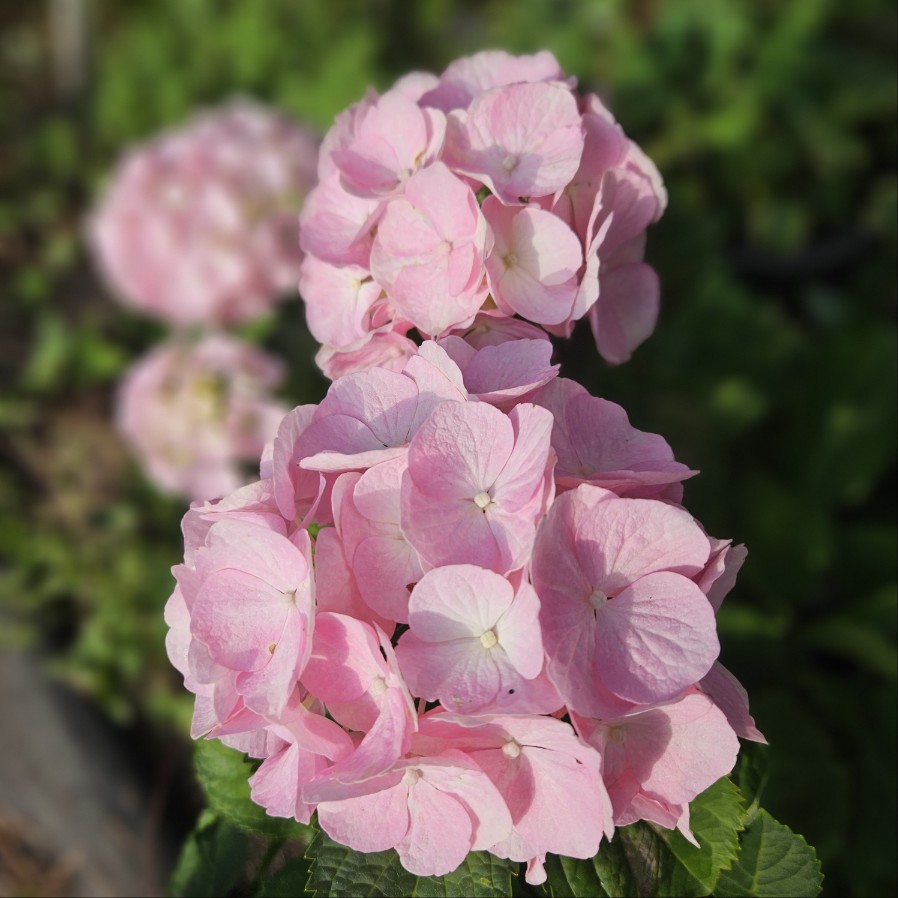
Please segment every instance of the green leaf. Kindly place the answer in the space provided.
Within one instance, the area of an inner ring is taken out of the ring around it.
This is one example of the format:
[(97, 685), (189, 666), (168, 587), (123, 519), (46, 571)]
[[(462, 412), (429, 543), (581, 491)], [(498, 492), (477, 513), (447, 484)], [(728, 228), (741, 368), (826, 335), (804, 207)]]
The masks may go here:
[[(632, 896), (655, 896), (671, 893), (662, 885), (670, 882), (675, 874), (677, 863), (673, 855), (668, 851), (662, 839), (654, 829), (644, 822), (618, 829), (611, 844), (600, 851), (594, 860), (603, 889), (613, 898), (628, 898)], [(699, 894), (694, 891), (684, 890), (683, 895)]]
[(232, 823), (251, 831), (276, 836), (298, 838), (306, 837), (308, 829), (295, 821), (268, 816), (263, 808), (251, 801), (248, 781), (253, 772), (253, 765), (240, 753), (217, 740), (199, 740), (195, 745), (195, 769), (209, 806), (212, 810)]
[(696, 849), (679, 831), (661, 831), (660, 836), (681, 866), (674, 869), (671, 882), (659, 884), (659, 895), (708, 895), (716, 884), (720, 871), (731, 864), (738, 854), (738, 834), (744, 824), (746, 813), (744, 800), (739, 790), (728, 778), (723, 777), (701, 794), (690, 804), (690, 826), (701, 847)]
[(738, 858), (731, 869), (721, 874), (714, 893), (719, 898), (738, 898), (742, 896), (757, 896), (761, 898), (768, 896), (811, 896), (819, 895), (823, 877), (814, 849), (807, 844), (803, 837), (794, 833), (762, 809), (752, 825), (743, 834)]
[(738, 835), (745, 818), (744, 800), (735, 785), (728, 778), (721, 778), (691, 803), (691, 828), (701, 847), (697, 848), (676, 831), (661, 830), (646, 823), (639, 823), (618, 829), (612, 841), (603, 845), (595, 857), (586, 861), (564, 857), (547, 859), (548, 884), (554, 896), (576, 898), (583, 896), (659, 896), (705, 896), (710, 894), (721, 870), (736, 858), (738, 850)]
[(519, 863), (499, 859), (485, 852), (470, 853), (458, 869), (443, 877), (417, 877), (403, 868), (395, 851), (361, 853), (336, 843), (319, 830), (305, 854), (312, 861), (308, 889), (321, 898), (340, 898), (344, 896), (382, 898), (417, 896), (421, 898), (449, 898), (454, 895), (475, 898), (506, 898), (512, 895), (512, 881), (519, 871)]
[(209, 895), (225, 895), (234, 887), (242, 872), (247, 856), (247, 836), (239, 829), (209, 811), (205, 811), (184, 845), (169, 884), (169, 893), (175, 898), (202, 898)]

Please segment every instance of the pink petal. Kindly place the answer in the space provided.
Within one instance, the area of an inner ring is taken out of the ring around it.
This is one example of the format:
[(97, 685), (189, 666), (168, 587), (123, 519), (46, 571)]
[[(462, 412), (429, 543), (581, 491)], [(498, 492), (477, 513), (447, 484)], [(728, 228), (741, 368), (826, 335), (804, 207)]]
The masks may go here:
[(719, 652), (714, 615), (703, 594), (692, 582), (677, 574), (660, 572), (644, 576), (606, 603), (597, 615), (597, 664), (606, 685), (617, 695), (628, 700), (647, 704), (671, 698), (707, 673)]
[(488, 197), (481, 208), (493, 231), (496, 244), (487, 259), (487, 270), (493, 295), (498, 305), (511, 314), (517, 313), (530, 320), (545, 324), (557, 324), (569, 317), (577, 290), (577, 273), (583, 263), (583, 255), (579, 239), (561, 219), (537, 207), (507, 207), (495, 197)]
[(702, 569), (709, 555), (710, 547), (707, 538), (692, 517), (684, 510), (652, 500), (615, 499), (597, 504), (583, 519), (576, 536), (576, 550), (584, 571), (592, 586), (611, 596), (647, 573), (669, 570), (691, 577)]
[(512, 424), (505, 415), (485, 404), (461, 403), (446, 403), (436, 408), (418, 432), (409, 447), (409, 475), (417, 490), (434, 499), (469, 498), (474, 509), (473, 497), (494, 484), (513, 449), (514, 435)]
[(523, 584), (515, 596), (513, 601), (496, 621), (495, 628), (500, 645), (517, 672), (526, 679), (532, 679), (538, 676), (542, 669), (544, 659), (541, 632), (539, 626), (539, 599), (530, 584)]
[(337, 802), (321, 802), (318, 806), (318, 820), (323, 830), (333, 839), (358, 851), (369, 852), (382, 851), (395, 847), (405, 836), (409, 829), (408, 787), (402, 782), (403, 772), (398, 772), (382, 778), (382, 791)]
[(468, 813), (462, 804), (453, 797), (435, 788), (426, 780), (419, 780), (409, 791), (408, 811), (409, 815), (409, 829), (404, 838), (396, 845), (403, 867), (416, 876), (442, 876), (456, 869), (462, 862), (471, 848), (473, 825)]
[(698, 685), (724, 713), (730, 725), (739, 737), (767, 745), (767, 740), (758, 729), (753, 718), (749, 712), (749, 705), (747, 693), (735, 676), (717, 660)]
[(505, 203), (516, 203), (520, 197), (543, 196), (561, 190), (571, 179), (579, 166), (584, 141), (582, 125), (572, 92), (561, 84), (515, 84), (485, 92), (475, 97), (464, 117), (455, 112), (449, 117), (444, 157), (453, 168), (480, 179)]
[(612, 364), (620, 364), (628, 360), (633, 352), (654, 330), (659, 311), (660, 291), (658, 276), (651, 267), (643, 263), (636, 263), (615, 268), (602, 274), (599, 300), (590, 309), (589, 318), (598, 349), (604, 359)]

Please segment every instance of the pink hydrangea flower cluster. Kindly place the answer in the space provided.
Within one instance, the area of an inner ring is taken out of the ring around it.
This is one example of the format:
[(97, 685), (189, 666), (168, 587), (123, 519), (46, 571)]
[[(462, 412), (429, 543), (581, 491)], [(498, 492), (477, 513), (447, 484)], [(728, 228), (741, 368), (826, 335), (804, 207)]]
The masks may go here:
[(306, 253), (300, 284), (311, 332), (323, 344), (318, 363), (330, 377), (384, 363), (398, 371), (415, 346), (405, 335), (413, 328), (430, 338), (467, 331), (483, 311), (507, 321), (525, 319), (557, 335), (568, 335), (576, 321), (587, 316), (600, 352), (609, 363), (622, 363), (654, 329), (659, 307), (659, 285), (654, 271), (643, 262), (646, 227), (662, 215), (667, 197), (655, 166), (627, 136), (595, 94), (580, 95), (550, 52), (516, 57), (501, 51), (487, 51), (453, 62), (440, 77), (419, 73), (406, 76), (380, 97), (372, 93), (337, 117), (321, 148), (318, 187), (311, 193), (301, 215), (301, 244)]
[(122, 159), (90, 221), (89, 238), (96, 260), (115, 294), (125, 303), (173, 325), (226, 325), (242, 322), (268, 312), (279, 296), (295, 290), (302, 256), (296, 237), (296, 216), (304, 198), (316, 182), (318, 139), (303, 127), (252, 101), (240, 100), (200, 115), (181, 127), (133, 149)]
[(142, 464), (149, 478), (165, 492), (206, 500), (230, 493), (247, 482), (246, 464), (256, 462), (266, 443), (272, 439), (287, 409), (270, 395), (284, 377), (281, 362), (242, 341), (217, 333), (197, 340), (175, 339), (160, 344), (131, 368), (119, 386), (116, 412), (119, 429)]
[[(760, 740), (740, 684), (719, 663), (715, 614), (746, 555), (743, 547), (710, 537), (682, 505), (682, 481), (696, 473), (676, 460), (663, 437), (634, 429), (623, 409), (557, 376), (548, 339), (500, 328), (423, 342), (403, 363), (340, 377), (319, 405), (299, 406), (286, 416), (262, 458), (261, 479), (216, 502), (195, 503), (184, 518), (185, 556), (166, 610), (169, 656), (196, 697), (192, 735), (220, 740), (262, 761), (250, 781), (253, 799), (273, 815), (308, 822), (313, 812), (330, 837), (363, 853), (395, 848), (405, 868), (417, 875), (446, 875), (477, 849), (527, 864), (528, 882), (543, 882), (546, 853), (592, 858), (616, 827), (641, 819), (679, 830), (690, 840), (689, 801), (733, 767), (740, 737)], [(348, 151), (343, 163), (361, 183), (373, 184), (371, 167)], [(495, 172), (493, 196), (512, 197), (526, 189)], [(435, 161), (419, 173), (467, 185)], [(377, 188), (405, 197), (385, 168)], [(438, 133), (435, 107), (417, 107), (424, 123)], [(495, 77), (496, 57), (487, 57), (483, 78)], [(434, 96), (451, 96), (445, 79)], [(454, 97), (471, 86), (459, 80)]]

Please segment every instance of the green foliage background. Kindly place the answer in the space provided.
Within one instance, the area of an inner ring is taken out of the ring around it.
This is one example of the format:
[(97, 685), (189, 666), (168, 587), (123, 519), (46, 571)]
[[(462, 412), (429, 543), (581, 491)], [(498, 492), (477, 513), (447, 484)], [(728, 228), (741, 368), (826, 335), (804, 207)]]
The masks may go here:
[[(84, 3), (89, 41), (82, 84), (53, 77), (59, 49), (47, 24), (49, 3), (17, 0), (0, 8), (0, 385), (0, 640), (40, 640), (55, 667), (124, 721), (137, 712), (182, 721), (186, 706), (164, 656), (161, 607), (172, 586), (167, 568), (178, 559), (180, 502), (159, 498), (129, 462), (108, 421), (115, 381), (135, 356), (160, 337), (160, 329), (116, 307), (93, 276), (79, 237), (91, 199), (123, 147), (181, 119), (195, 107), (245, 91), (322, 127), (371, 84), (383, 88), (411, 67), (440, 71), (452, 58), (490, 46), (526, 53), (549, 47), (582, 85), (597, 90), (663, 171), (671, 197), (669, 211), (649, 236), (649, 256), (663, 279), (664, 303), (657, 334), (620, 370), (602, 364), (583, 331), (560, 353), (565, 373), (627, 408), (636, 427), (664, 434), (680, 459), (703, 472), (687, 486), (686, 503), (712, 533), (747, 543), (750, 557), (719, 618), (724, 661), (747, 685), (756, 719), (773, 746), (765, 807), (816, 846), (827, 876), (824, 895), (895, 894), (896, 594), (896, 149), (895, 6), (887, 0), (543, 0), (311, 2), (300, 0), (96, 0)], [(292, 399), (317, 402), (326, 387), (311, 363), (314, 346), (295, 300), (247, 334), (290, 360)]]

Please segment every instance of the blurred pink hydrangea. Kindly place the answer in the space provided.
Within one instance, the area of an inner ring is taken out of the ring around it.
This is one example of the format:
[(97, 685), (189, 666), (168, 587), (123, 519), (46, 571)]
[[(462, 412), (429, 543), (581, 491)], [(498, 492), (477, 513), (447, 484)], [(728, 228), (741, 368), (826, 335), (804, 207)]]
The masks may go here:
[(116, 297), (139, 310), (174, 325), (229, 325), (265, 314), (280, 295), (295, 291), (302, 255), (296, 239), (296, 214), (316, 180), (318, 139), (312, 132), (274, 111), (241, 98), (218, 109), (205, 111), (184, 125), (130, 150), (122, 159), (89, 221), (88, 236), (98, 264)]
[[(715, 615), (745, 557), (745, 549), (710, 537), (682, 506), (681, 481), (695, 473), (675, 460), (664, 438), (632, 428), (624, 410), (557, 376), (546, 337), (527, 326), (501, 330), (481, 321), (473, 335), (426, 342), (404, 360), (339, 377), (319, 405), (300, 406), (286, 415), (262, 461), (261, 479), (216, 502), (194, 505), (184, 518), (185, 556), (166, 610), (169, 656), (196, 697), (192, 735), (221, 740), (261, 761), (250, 781), (252, 798), (272, 815), (318, 821), (330, 837), (363, 853), (395, 849), (404, 867), (417, 875), (443, 875), (479, 849), (526, 864), (529, 883), (544, 882), (546, 853), (589, 859), (619, 826), (643, 819), (691, 838), (688, 803), (735, 764), (739, 737), (763, 740), (750, 717), (746, 693), (719, 661)], [(396, 185), (384, 174), (379, 190)]]
[(601, 355), (612, 364), (622, 363), (653, 331), (659, 308), (659, 286), (654, 271), (643, 262), (646, 230), (666, 209), (666, 193), (655, 165), (626, 135), (596, 95), (580, 94), (549, 51), (517, 58), (502, 51), (487, 51), (453, 62), (440, 77), (417, 72), (402, 79), (380, 97), (372, 92), (339, 115), (323, 142), (318, 171), (320, 180), (301, 213), (300, 243), (307, 254), (300, 284), (311, 332), (324, 346), (319, 361), (331, 377), (397, 359), (397, 347), (412, 328), (430, 338), (467, 331), (481, 312), (530, 321), (557, 335), (569, 336), (575, 321), (588, 316)]
[(238, 488), (249, 479), (242, 467), (251, 462), (255, 468), (266, 442), (272, 439), (287, 409), (270, 395), (283, 379), (280, 362), (249, 345), (226, 335), (212, 334), (196, 342), (175, 340), (162, 344), (137, 361), (124, 378), (118, 392), (116, 414), (118, 427), (140, 460), (149, 479), (166, 492), (204, 500), (221, 496)]

